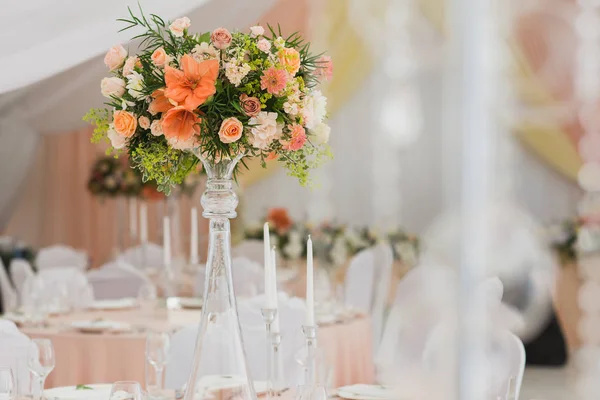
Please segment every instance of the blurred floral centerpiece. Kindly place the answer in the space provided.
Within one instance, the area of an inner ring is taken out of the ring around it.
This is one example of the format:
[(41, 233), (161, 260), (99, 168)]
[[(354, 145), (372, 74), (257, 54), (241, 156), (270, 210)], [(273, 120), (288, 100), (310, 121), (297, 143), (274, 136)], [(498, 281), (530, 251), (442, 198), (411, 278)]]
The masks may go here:
[(198, 163), (198, 155), (212, 163), (243, 156), (240, 166), (249, 158), (259, 158), (264, 167), (267, 160), (276, 159), (283, 163), (289, 175), (297, 177), (302, 185), (310, 184), (309, 171), (332, 156), (327, 145), (330, 129), (325, 123), (327, 100), (317, 88), (320, 81), (330, 78), (332, 71), (331, 61), (327, 56), (311, 54), (308, 44), (296, 33), (284, 38), (279, 29), (252, 26), (249, 33), (231, 32), (224, 28), (205, 33), (191, 33), (191, 20), (185, 17), (169, 23), (154, 14), (136, 16), (130, 9), (130, 17), (120, 20), (128, 25), (123, 29), (141, 28), (146, 31), (138, 36), (142, 41), (138, 54), (132, 54), (120, 45), (112, 47), (103, 60), (113, 76), (102, 79), (101, 90), (110, 109), (93, 109), (83, 118), (96, 125), (92, 141), (109, 140), (113, 150), (127, 149), (135, 167), (142, 172), (144, 180), (156, 180), (159, 190), (169, 193), (171, 186), (181, 184)]
[(98, 159), (94, 164), (91, 170), (87, 186), (91, 194), (95, 196), (108, 197), (117, 196), (120, 192), (123, 179), (123, 175), (120, 161), (114, 157), (106, 156)]

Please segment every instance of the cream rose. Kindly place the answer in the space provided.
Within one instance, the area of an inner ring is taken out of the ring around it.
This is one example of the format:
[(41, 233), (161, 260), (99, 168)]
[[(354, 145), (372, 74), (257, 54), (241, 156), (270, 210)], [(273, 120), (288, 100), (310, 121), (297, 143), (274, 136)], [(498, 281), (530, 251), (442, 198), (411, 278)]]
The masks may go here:
[(101, 91), (102, 95), (108, 98), (114, 97), (118, 97), (118, 98), (122, 97), (125, 92), (125, 87), (126, 83), (123, 79), (116, 77), (107, 77), (102, 79), (101, 84)]
[(174, 21), (169, 25), (169, 29), (172, 34), (177, 37), (182, 37), (184, 33), (184, 31), (190, 27), (191, 23), (188, 17), (181, 17), (183, 18), (179, 18)]
[(151, 56), (151, 59), (154, 65), (160, 68), (162, 68), (166, 65), (168, 65), (171, 60), (171, 58), (165, 51), (163, 47), (160, 47), (153, 52)]
[(111, 146), (116, 149), (121, 149), (125, 147), (126, 141), (126, 137), (122, 136), (115, 131), (114, 126), (113, 124), (110, 124), (107, 132), (107, 136), (111, 143)]
[(129, 57), (125, 62), (122, 73), (126, 77), (134, 72), (134, 67), (136, 66), (140, 66), (138, 57)]
[(232, 143), (240, 139), (242, 135), (243, 131), (243, 125), (236, 117), (232, 117), (224, 120), (222, 123), (218, 134), (222, 143)]
[(131, 112), (119, 110), (114, 112), (113, 117), (113, 122), (114, 130), (120, 135), (125, 137), (129, 137), (133, 135), (137, 127), (137, 119)]
[(256, 37), (263, 35), (265, 31), (263, 27), (259, 25), (255, 26), (250, 27), (251, 34)]
[(155, 120), (151, 123), (150, 128), (152, 135), (157, 136), (161, 136), (164, 134), (161, 121), (159, 120)]
[(264, 38), (262, 39), (260, 39), (257, 43), (257, 48), (263, 52), (267, 53), (270, 51), (271, 47), (271, 42), (268, 40)]
[(211, 35), (211, 39), (212, 43), (216, 48), (220, 49), (224, 49), (230, 46), (232, 40), (232, 36), (230, 32), (226, 29), (221, 27), (214, 30)]
[(122, 45), (115, 45), (109, 49), (104, 58), (104, 62), (111, 72), (121, 67), (127, 56), (127, 52)]
[(150, 126), (150, 121), (148, 117), (144, 116), (140, 116), (138, 119), (139, 126), (143, 129), (148, 129)]

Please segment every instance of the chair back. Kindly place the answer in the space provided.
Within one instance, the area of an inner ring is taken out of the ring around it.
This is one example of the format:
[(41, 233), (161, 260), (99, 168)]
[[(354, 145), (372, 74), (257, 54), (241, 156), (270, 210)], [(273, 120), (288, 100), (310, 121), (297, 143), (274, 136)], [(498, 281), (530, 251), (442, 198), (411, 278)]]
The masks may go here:
[(54, 245), (42, 249), (37, 253), (35, 264), (39, 271), (56, 268), (75, 268), (84, 272), (88, 265), (88, 257), (86, 253), (64, 245)]
[(0, 320), (0, 365), (11, 367), (19, 394), (24, 395), (29, 393), (30, 385), (30, 375), (27, 362), (28, 355), (31, 348), (32, 342), (27, 336), (20, 332), (16, 325), (12, 321), (4, 320)]
[(345, 279), (345, 290), (344, 297), (346, 305), (357, 309), (369, 314), (372, 308), (375, 288), (375, 259), (374, 254), (369, 248), (358, 253), (351, 259)]
[(264, 291), (264, 270), (261, 265), (245, 257), (240, 257), (232, 259), (232, 270), (234, 290), (238, 298), (248, 298), (253, 297)]
[(124, 251), (119, 257), (119, 261), (129, 264), (141, 269), (156, 268), (162, 268), (164, 260), (163, 255), (163, 247), (154, 243), (147, 243), (132, 247)]
[(22, 295), (23, 287), (26, 280), (34, 275), (33, 269), (28, 261), (24, 259), (12, 259), (10, 267), (10, 275), (15, 288), (20, 299)]
[(60, 304), (56, 303), (57, 307), (66, 306), (72, 309), (82, 309), (88, 307), (91, 300), (87, 294), (88, 288), (88, 281), (85, 275), (81, 270), (68, 267), (63, 268), (53, 268), (40, 271), (37, 277), (43, 282), (43, 295), (47, 301), (47, 304), (52, 304), (65, 295), (65, 290), (67, 298), (66, 304)]
[(17, 293), (10, 280), (6, 269), (2, 261), (0, 259), (0, 292), (2, 303), (2, 310), (0, 310), (4, 312), (8, 311), (17, 306)]
[(389, 243), (385, 242), (377, 245), (370, 250), (374, 253), (375, 265), (375, 288), (371, 311), (370, 309), (373, 333), (373, 348), (376, 352), (380, 344), (385, 321), (385, 313), (390, 291), (392, 277), (393, 257), (393, 252)]
[(93, 289), (95, 299), (99, 300), (118, 299), (131, 297), (136, 298), (141, 287), (152, 283), (148, 276), (134, 266), (123, 261), (119, 260), (104, 265), (100, 268), (91, 271), (87, 273), (87, 278)]

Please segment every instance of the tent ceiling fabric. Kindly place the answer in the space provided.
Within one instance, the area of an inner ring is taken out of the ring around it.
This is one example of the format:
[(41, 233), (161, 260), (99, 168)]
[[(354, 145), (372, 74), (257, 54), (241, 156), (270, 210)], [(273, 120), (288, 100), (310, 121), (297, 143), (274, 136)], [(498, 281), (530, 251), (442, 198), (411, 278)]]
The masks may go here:
[[(134, 31), (116, 32), (123, 26), (115, 19), (127, 16), (126, 2), (120, 0), (47, 2), (43, 0), (30, 2), (15, 2), (4, 13), (4, 24), (0, 26), (0, 37), (10, 38), (17, 34), (20, 40), (8, 40), (0, 59), (0, 115), (11, 111), (5, 108), (11, 105), (16, 109), (26, 110), (33, 129), (41, 133), (47, 133), (71, 131), (83, 126), (81, 118), (88, 108), (101, 105), (103, 101), (99, 91), (99, 81), (108, 74), (102, 60), (106, 50), (116, 43), (122, 43), (133, 52), (137, 46), (127, 42)], [(222, 0), (139, 0), (145, 13), (155, 13), (166, 19), (173, 19), (186, 14), (192, 21), (191, 31), (208, 31), (220, 26), (243, 28), (256, 22), (278, 0), (256, 0), (250, 1)], [(16, 95), (18, 100), (2, 106), (5, 94)], [(133, 9), (137, 9), (137, 3), (129, 2)]]

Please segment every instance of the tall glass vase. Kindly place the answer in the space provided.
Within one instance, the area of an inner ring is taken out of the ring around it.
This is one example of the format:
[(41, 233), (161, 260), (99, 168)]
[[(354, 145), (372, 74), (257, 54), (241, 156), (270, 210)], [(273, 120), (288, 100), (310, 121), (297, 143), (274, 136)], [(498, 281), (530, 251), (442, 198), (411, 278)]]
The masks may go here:
[(235, 218), (238, 200), (233, 188), (232, 173), (242, 155), (230, 160), (226, 159), (214, 162), (196, 153), (203, 163), (208, 177), (206, 189), (202, 196), (203, 216), (209, 219), (209, 246), (206, 267), (206, 275), (203, 306), (191, 372), (186, 387), (184, 400), (227, 398), (239, 400), (256, 400), (256, 396), (246, 360), (232, 279), (230, 218)]

